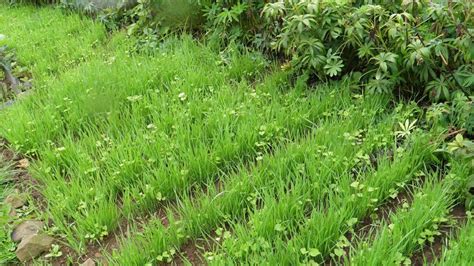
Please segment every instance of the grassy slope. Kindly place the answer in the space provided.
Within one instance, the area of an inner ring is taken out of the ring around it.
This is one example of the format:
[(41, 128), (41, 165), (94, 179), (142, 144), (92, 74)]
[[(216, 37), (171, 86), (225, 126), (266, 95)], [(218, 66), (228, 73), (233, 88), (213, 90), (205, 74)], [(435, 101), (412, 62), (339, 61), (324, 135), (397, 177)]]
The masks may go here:
[[(11, 8), (0, 4), (0, 31), (6, 38), (0, 42), (0, 45), (6, 45), (15, 52), (18, 64), (32, 74), (36, 88), (41, 88), (49, 78), (53, 78), (91, 57), (97, 56), (96, 49), (105, 39), (106, 35), (102, 25), (83, 19), (76, 15), (66, 16), (61, 11), (48, 8), (39, 9), (34, 7)], [(15, 257), (13, 252), (15, 245), (10, 241), (8, 207), (0, 203), (0, 228), (2, 228), (0, 235), (0, 265), (10, 263)], [(0, 202), (9, 191), (6, 181), (11, 172), (3, 158), (0, 158)], [(3, 125), (5, 120), (1, 120)]]
[[(324, 112), (339, 108), (346, 102), (337, 97), (349, 98), (343, 91), (338, 97), (331, 96), (322, 102), (320, 92), (311, 93), (307, 98), (301, 90), (286, 91), (286, 73), (277, 73), (250, 87), (264, 63), (257, 55), (230, 55), (224, 58), (188, 40), (169, 42), (161, 54), (154, 57), (130, 56), (120, 49), (115, 50), (114, 56), (93, 58), (77, 67), (63, 73), (55, 80), (42, 80), (49, 89), (37, 92), (3, 114), (2, 132), (16, 148), (39, 156), (35, 177), (44, 182), (44, 194), (48, 201), (50, 214), (57, 225), (66, 232), (72, 246), (80, 251), (87, 239), (95, 240), (116, 227), (120, 217), (156, 205), (156, 193), (168, 198), (177, 193), (184, 193), (196, 184), (208, 181), (222, 171), (242, 161), (254, 160), (278, 142), (287, 142), (286, 137), (303, 133)], [(115, 205), (118, 200), (123, 201), (122, 210)], [(91, 188), (84, 194), (84, 187)], [(39, 54), (48, 52), (40, 49)], [(167, 158), (164, 162), (158, 158)]]
[[(171, 223), (167, 228), (157, 219), (150, 219), (142, 234), (134, 230), (131, 239), (124, 239), (122, 248), (110, 258), (119, 265), (137, 265), (152, 262), (167, 252), (177, 249), (187, 241), (210, 233), (219, 227), (229, 226), (232, 232), (211, 255), (215, 264), (249, 263), (256, 264), (267, 262), (292, 264), (327, 259), (340, 244), (340, 237), (387, 198), (398, 183), (409, 182), (432, 152), (429, 133), (419, 132), (397, 149), (393, 129), (397, 123), (408, 118), (411, 110), (386, 111), (387, 99), (373, 96), (354, 100), (347, 82), (323, 85), (309, 91), (302, 80), (291, 86), (286, 72), (274, 70), (259, 54), (230, 52), (217, 53), (187, 37), (165, 41), (156, 56), (129, 55), (126, 48), (133, 42), (118, 33), (108, 39), (102, 26), (74, 15), (67, 16), (54, 9), (10, 8), (0, 5), (0, 26), (7, 37), (6, 44), (15, 49), (20, 62), (33, 72), (37, 91), (11, 108), (0, 112), (0, 136), (6, 137), (18, 151), (38, 156), (32, 166), (33, 176), (43, 183), (42, 191), (48, 203), (48, 215), (73, 248), (81, 252), (89, 242), (100, 242), (104, 236), (113, 232), (121, 222), (160, 208), (166, 209)], [(381, 155), (377, 166), (371, 166), (369, 154), (392, 148), (395, 160)], [(449, 199), (440, 198), (441, 203), (448, 204)], [(215, 187), (216, 180), (221, 186), (220, 190)]]
[[(237, 161), (254, 158), (273, 142), (285, 141), (281, 136), (287, 129), (296, 134), (305, 128), (313, 116), (337, 105), (335, 101), (311, 107), (311, 101), (288, 103), (287, 99), (295, 99), (301, 92), (289, 92), (286, 98), (278, 97), (284, 77), (275, 76), (258, 86), (261, 91), (255, 92), (246, 80), (232, 81), (233, 67), (240, 67), (239, 71), (255, 72), (261, 67), (258, 58), (251, 60), (252, 66), (250, 70), (238, 60), (225, 68), (217, 65), (218, 57), (188, 40), (178, 42), (178, 48), (171, 47), (166, 53), (155, 57), (129, 57), (124, 53), (117, 52), (112, 62), (100, 59), (92, 60), (61, 76), (58, 80), (49, 84), (48, 93), (29, 98), (5, 114), (5, 121), (0, 130), (17, 148), (38, 154), (41, 159), (36, 166), (36, 177), (45, 183), (44, 193), (50, 205), (51, 214), (62, 229), (70, 230), (70, 223), (74, 222), (74, 227), (69, 233), (71, 243), (75, 237), (81, 240), (76, 248), (80, 249), (86, 238), (99, 238), (101, 234), (116, 227), (119, 217), (155, 205), (157, 192), (170, 199), (181, 187), (184, 192), (196, 183), (205, 182)], [(267, 140), (258, 131), (265, 131), (273, 137)], [(115, 202), (120, 198), (123, 203), (122, 210), (118, 209)], [(287, 114), (294, 114), (292, 120), (286, 120)], [(84, 186), (91, 188), (86, 194), (83, 190)], [(319, 97), (315, 94), (312, 101), (318, 101)], [(256, 142), (262, 143), (262, 147), (254, 146)], [(159, 191), (147, 191), (150, 187)], [(40, 109), (42, 113), (33, 111)]]
[(77, 15), (64, 15), (59, 9), (31, 7), (11, 8), (0, 3), (0, 22), (1, 28), (0, 33), (6, 36), (5, 40), (1, 41), (1, 44), (13, 49), (21, 65), (28, 68), (32, 73), (36, 82), (41, 83), (49, 76), (58, 74), (76, 66), (92, 57), (97, 56), (95, 48), (100, 46), (106, 38), (104, 27), (100, 24), (87, 20), (82, 19)]

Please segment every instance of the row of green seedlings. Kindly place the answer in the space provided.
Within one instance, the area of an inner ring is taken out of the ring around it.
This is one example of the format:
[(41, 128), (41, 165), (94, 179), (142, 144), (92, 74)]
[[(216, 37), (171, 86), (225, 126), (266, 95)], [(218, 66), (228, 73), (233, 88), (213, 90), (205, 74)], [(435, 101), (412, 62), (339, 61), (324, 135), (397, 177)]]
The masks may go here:
[[(379, 117), (372, 117), (369, 124), (365, 125), (350, 133), (338, 130), (345, 130), (349, 128), (330, 129), (316, 137), (321, 138), (332, 138), (326, 145), (318, 146), (315, 154), (306, 154), (304, 160), (291, 169), (292, 173), (278, 181), (268, 184), (271, 187), (254, 194), (260, 203), (252, 206), (245, 215), (245, 219), (238, 222), (233, 220), (225, 225), (226, 229), (220, 228), (213, 235), (218, 237), (212, 240), (218, 244), (234, 235), (240, 240), (237, 235), (241, 234), (256, 239), (255, 246), (248, 242), (243, 245), (246, 249), (252, 249), (256, 246), (269, 244), (265, 241), (274, 236), (281, 237), (288, 237), (291, 233), (287, 230), (302, 221), (313, 210), (318, 207), (316, 203), (325, 198), (330, 190), (337, 188), (339, 180), (342, 176), (350, 177), (367, 170), (374, 163), (373, 158), (374, 154), (385, 151), (386, 146), (390, 144), (394, 115), (382, 120), (383, 126), (377, 125)], [(215, 254), (211, 252), (206, 252), (206, 258), (213, 262)], [(359, 116), (359, 112), (351, 112), (353, 116)], [(377, 127), (367, 132), (366, 127)], [(342, 123), (346, 123), (345, 119), (341, 121)], [(350, 123), (345, 126), (351, 127)]]
[[(413, 194), (413, 202), (410, 204), (405, 204), (389, 217), (389, 222), (382, 223), (381, 227), (376, 230), (371, 232), (366, 239), (359, 241), (351, 251), (349, 257), (345, 258), (347, 263), (351, 265), (411, 265), (412, 263), (410, 256), (425, 245), (434, 241), (434, 238), (441, 234), (440, 227), (450, 221), (449, 214), (457, 203), (461, 191), (469, 177), (469, 173), (463, 163), (458, 163), (453, 161), (452, 168), (449, 173), (440, 181), (440, 173), (429, 173), (425, 180), (425, 185), (421, 188), (417, 189)], [(467, 265), (468, 261), (467, 258), (456, 258), (460, 260), (460, 264), (449, 264), (452, 265)]]
[[(81, 68), (73, 74), (63, 77), (65, 88), (56, 85), (47, 93), (51, 96), (38, 95), (35, 99), (20, 106), (20, 110), (15, 110), (15, 119), (6, 123), (8, 135), (22, 145), (21, 148), (40, 153), (45, 166), (38, 169), (46, 174), (46, 184), (50, 184), (45, 191), (53, 211), (55, 207), (62, 209), (55, 212), (68, 212), (77, 208), (81, 210), (88, 202), (77, 195), (69, 192), (70, 180), (64, 182), (63, 177), (70, 178), (74, 176), (79, 184), (83, 178), (92, 179), (91, 173), (99, 170), (102, 165), (98, 165), (112, 149), (111, 145), (107, 145), (112, 139), (98, 132), (113, 132), (106, 127), (111, 123), (100, 123), (99, 119), (93, 120), (103, 114), (98, 110), (88, 110), (92, 113), (87, 113), (87, 109), (98, 103), (97, 97), (104, 97), (104, 94), (96, 93), (86, 90), (80, 94), (75, 93), (71, 95), (73, 89), (75, 90), (82, 74), (91, 78), (85, 84), (90, 85), (94, 80), (112, 73), (104, 73), (104, 64), (100, 62), (95, 62), (88, 66)], [(138, 90), (138, 85), (143, 83), (140, 79), (148, 80), (151, 66), (148, 61), (146, 75), (135, 75), (136, 79), (121, 83), (125, 86), (132, 85), (131, 89)], [(127, 141), (135, 137), (136, 132), (130, 132), (131, 124), (126, 122), (121, 125), (116, 123), (112, 125), (121, 133), (128, 132)], [(134, 102), (140, 100), (142, 96), (125, 96), (129, 91), (122, 87), (118, 87), (121, 99), (126, 97), (129, 102)], [(116, 72), (115, 78), (103, 82), (102, 86), (106, 86), (108, 81), (109, 89), (115, 88), (109, 85), (116, 84), (119, 80)], [(72, 186), (75, 192), (83, 193), (83, 187), (95, 187), (90, 184), (81, 183), (81, 190), (77, 190), (78, 186)], [(129, 62), (124, 62), (115, 67), (113, 72), (120, 68), (120, 74), (127, 72), (124, 64)], [(27, 111), (47, 104), (46, 109), (41, 113)], [(86, 71), (89, 66), (96, 73), (101, 73), (101, 75), (89, 77), (90, 72)], [(143, 126), (145, 118), (144, 114), (136, 117)], [(54, 142), (68, 142), (70, 150), (66, 150), (66, 145), (55, 144)], [(138, 70), (138, 59), (133, 64), (136, 73)], [(123, 176), (136, 177), (125, 170)], [(61, 196), (56, 201), (51, 196), (55, 194)], [(159, 106), (163, 106), (166, 99), (162, 98)], [(168, 122), (173, 120), (168, 112)], [(119, 159), (112, 158), (114, 165)], [(122, 134), (117, 134), (115, 140), (120, 138)], [(125, 168), (122, 161), (119, 168)], [(100, 191), (94, 194), (104, 196)], [(66, 199), (63, 197), (67, 197), (65, 203), (57, 204)], [(61, 217), (61, 213), (57, 213), (57, 218)], [(114, 180), (106, 180), (111, 184)], [(118, 151), (120, 145), (115, 145)], [(116, 121), (124, 121), (118, 119), (114, 117)], [(173, 110), (179, 113), (182, 110)], [(97, 140), (101, 135), (103, 139)], [(123, 140), (120, 144), (126, 144)], [(133, 70), (128, 72), (133, 74)], [(72, 97), (64, 97), (68, 95)]]
[[(245, 224), (236, 224), (231, 227), (234, 236), (224, 242), (223, 247), (227, 244), (237, 246), (241, 251), (235, 250), (237, 257), (245, 257), (245, 253), (259, 245), (269, 247), (277, 238), (288, 239), (299, 233), (295, 230), (303, 221), (307, 220), (312, 211), (317, 211), (328, 206), (331, 192), (336, 190), (348, 180), (353, 180), (360, 175), (376, 166), (376, 162), (373, 161), (375, 154), (385, 154), (395, 145), (393, 133), (393, 126), (398, 119), (398, 115), (389, 114), (378, 125), (372, 124), (367, 126), (376, 128), (367, 132), (359, 129), (352, 134), (340, 134), (340, 132), (331, 132), (334, 138), (347, 138), (354, 141), (352, 147), (344, 144), (343, 140), (339, 140), (338, 146), (331, 147), (330, 151), (322, 151), (322, 155), (327, 154), (328, 158), (318, 158), (316, 162), (310, 160), (304, 164), (301, 164), (304, 179), (291, 178), (289, 182), (279, 184), (271, 194), (263, 194), (265, 204), (263, 208), (255, 210), (249, 215)], [(347, 154), (352, 154), (354, 164), (349, 164)], [(215, 255), (210, 251), (207, 255), (213, 261)], [(315, 249), (305, 250), (314, 255)], [(311, 164), (310, 171), (306, 171), (306, 165)], [(319, 151), (315, 156), (320, 156)], [(359, 114), (353, 113), (354, 117)]]
[(265, 239), (263, 234), (256, 237), (252, 227), (237, 227), (236, 237), (226, 240), (218, 250), (217, 255), (213, 257), (213, 264), (221, 264), (243, 262), (251, 264), (270, 263), (282, 263), (286, 265), (292, 265), (300, 263), (320, 263), (330, 256), (337, 257), (344, 255), (344, 247), (349, 244), (344, 235), (375, 208), (384, 202), (397, 187), (397, 184), (406, 182), (412, 179), (415, 173), (430, 156), (433, 150), (433, 146), (429, 144), (430, 135), (426, 133), (420, 133), (410, 137), (403, 146), (396, 148), (393, 159), (386, 156), (378, 159), (377, 167), (361, 174), (354, 180), (352, 176), (341, 176), (336, 187), (331, 190), (325, 198), (320, 200), (316, 197), (316, 208), (301, 222), (286, 228), (287, 236), (275, 232)]
[[(354, 165), (350, 172), (336, 172), (341, 163), (347, 166), (347, 156), (342, 160), (338, 160), (332, 151), (321, 153), (324, 155), (328, 154), (332, 161), (319, 161), (323, 163), (322, 168), (318, 168), (316, 172), (305, 173), (309, 178), (302, 180), (297, 180), (296, 184), (291, 183), (278, 187), (276, 195), (263, 195), (265, 204), (264, 208), (249, 215), (246, 225), (236, 224), (234, 231), (238, 232), (243, 238), (232, 239), (232, 241), (244, 241), (250, 239), (246, 237), (268, 239), (275, 236), (274, 231), (284, 232), (275, 237), (287, 237), (298, 233), (285, 228), (294, 228), (300, 222), (308, 218), (307, 216), (315, 209), (325, 208), (329, 203), (328, 199), (329, 191), (339, 189), (341, 179), (354, 180), (368, 170), (376, 170), (378, 165), (377, 156), (385, 156), (391, 160), (393, 151), (403, 142), (396, 138), (393, 133), (394, 124), (399, 120), (403, 120), (412, 114), (411, 109), (405, 110), (404, 114), (399, 114), (401, 104), (396, 112), (389, 115), (383, 120), (385, 133), (379, 132), (375, 135), (371, 132), (370, 136), (365, 136), (367, 130), (359, 130), (351, 134), (345, 133), (344, 137), (354, 140), (353, 145), (365, 143), (357, 153), (354, 161), (358, 165)], [(338, 146), (346, 152), (351, 152), (346, 146)], [(371, 155), (363, 153), (371, 149)], [(299, 171), (305, 171), (304, 163)], [(212, 258), (213, 254), (209, 251), (208, 255)], [(325, 180), (321, 185), (320, 179)], [(390, 190), (395, 193), (396, 189)], [(319, 149), (317, 154), (321, 154)]]
[(457, 240), (453, 240), (449, 243), (449, 247), (438, 260), (435, 264), (444, 266), (459, 265), (466, 266), (471, 265), (474, 260), (474, 223), (473, 219), (474, 217), (470, 211), (468, 214), (468, 223), (457, 233), (459, 237)]
[[(342, 246), (337, 250), (337, 254), (331, 252), (331, 256), (325, 262), (325, 264), (336, 265), (343, 263), (347, 259), (352, 243), (364, 238), (382, 223), (388, 220), (393, 210), (400, 206), (407, 207), (413, 200), (413, 195), (412, 190), (415, 189), (424, 184), (424, 182), (426, 175), (424, 171), (420, 171), (415, 174), (415, 178), (410, 180), (408, 183), (402, 182), (396, 184), (397, 188), (390, 189), (390, 199), (375, 207), (373, 209), (370, 213), (349, 230), (344, 237), (348, 240), (344, 243), (351, 243), (351, 245), (346, 245)], [(387, 155), (391, 155), (391, 151), (389, 151)], [(341, 253), (344, 249), (345, 254)]]
[[(180, 198), (178, 206), (174, 208), (168, 208), (168, 226), (162, 224), (159, 220), (151, 221), (144, 230), (142, 234), (130, 239), (125, 239), (120, 251), (114, 253), (110, 259), (118, 264), (139, 264), (152, 263), (156, 261), (170, 261), (181, 245), (200, 236), (210, 234), (212, 230), (236, 222), (244, 220), (266, 200), (270, 200), (275, 193), (294, 182), (299, 185), (312, 173), (317, 174), (314, 178), (321, 178), (321, 189), (331, 183), (331, 178), (326, 179), (322, 174), (327, 174), (335, 178), (344, 172), (350, 173), (354, 166), (365, 161), (366, 155), (379, 144), (387, 142), (387, 137), (386, 133), (392, 129), (393, 123), (381, 123), (374, 129), (370, 129), (367, 134), (371, 140), (379, 139), (379, 141), (369, 141), (358, 144), (361, 130), (375, 124), (376, 118), (386, 105), (386, 100), (369, 97), (360, 104), (348, 108), (338, 116), (328, 120), (321, 124), (319, 128), (304, 139), (290, 144), (277, 150), (272, 156), (265, 156), (264, 160), (251, 169), (241, 165), (239, 170), (222, 180), (222, 185), (218, 189), (211, 183), (200, 196)], [(343, 114), (349, 112), (349, 117)], [(267, 198), (262, 197), (267, 193)]]
[[(99, 241), (118, 226), (121, 217), (129, 218), (146, 210), (154, 210), (167, 201), (189, 192), (191, 188), (212, 180), (241, 163), (258, 160), (275, 146), (304, 134), (321, 118), (339, 112), (352, 101), (346, 85), (342, 85), (337, 94), (330, 88), (322, 88), (302, 98), (302, 88), (282, 93), (287, 77), (286, 73), (274, 73), (254, 90), (245, 81), (230, 84), (225, 80), (226, 70), (215, 66), (215, 56), (190, 43), (181, 48), (155, 58), (119, 58), (110, 66), (102, 61), (92, 62), (77, 69), (52, 86), (46, 95), (22, 104), (2, 128), (9, 139), (20, 148), (37, 154), (40, 159), (35, 168), (35, 176), (44, 183), (43, 193), (48, 201), (50, 215), (59, 231), (65, 235), (73, 248), (79, 251), (84, 249), (84, 244), (90, 241)], [(31, 112), (40, 106), (43, 112)], [(76, 89), (84, 88), (85, 93)]]

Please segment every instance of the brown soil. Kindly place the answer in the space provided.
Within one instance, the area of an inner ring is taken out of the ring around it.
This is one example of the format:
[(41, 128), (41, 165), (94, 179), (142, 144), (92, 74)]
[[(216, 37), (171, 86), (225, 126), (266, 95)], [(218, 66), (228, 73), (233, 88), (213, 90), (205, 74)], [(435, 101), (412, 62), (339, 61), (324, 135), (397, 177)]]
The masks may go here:
[[(171, 264), (174, 265), (188, 265), (185, 263), (191, 263), (191, 265), (207, 265), (204, 255), (207, 252), (212, 250), (219, 245), (222, 240), (215, 232), (211, 232), (211, 234), (204, 237), (194, 240), (190, 240), (183, 245), (180, 250), (180, 255), (175, 257), (175, 258)], [(232, 229), (228, 226), (224, 226), (225, 230), (229, 231)]]
[(8, 146), (8, 142), (0, 138), (0, 152), (1, 158), (8, 162), (12, 162), (15, 169), (11, 182), (15, 188), (23, 192), (30, 194), (35, 203), (35, 206), (41, 210), (41, 211), (45, 210), (47, 205), (42, 195), (38, 189), (40, 183), (29, 174), (27, 170), (21, 167), (20, 160), (28, 158), (22, 156), (12, 151)]
[[(388, 221), (391, 214), (395, 212), (405, 203), (410, 204), (413, 200), (413, 195), (406, 190), (402, 190), (404, 191), (399, 192), (396, 198), (390, 200), (378, 208), (375, 214), (376, 218), (377, 217), (376, 221)], [(373, 223), (376, 222), (368, 216), (361, 222), (361, 226), (356, 229), (357, 235), (361, 237), (365, 237), (371, 230), (379, 225)]]
[(117, 228), (105, 238), (99, 242), (92, 243), (87, 246), (85, 251), (83, 255), (74, 254), (75, 260), (78, 261), (83, 262), (89, 258), (93, 259), (94, 261), (99, 262), (103, 265), (107, 265), (107, 263), (105, 255), (110, 254), (115, 250), (119, 248), (121, 239), (131, 237), (132, 227), (135, 226), (133, 231), (135, 234), (141, 232), (149, 220), (160, 220), (164, 227), (168, 227), (169, 223), (167, 215), (164, 208), (160, 208), (157, 212), (149, 215), (143, 215), (135, 217), (133, 221), (126, 219), (121, 219)]
[(203, 255), (205, 251), (210, 249), (211, 244), (207, 241), (203, 239), (199, 239), (195, 241), (189, 241), (183, 245), (180, 252), (180, 256), (176, 256), (171, 265), (186, 265), (186, 263), (191, 263), (191, 265), (205, 265), (205, 259)]

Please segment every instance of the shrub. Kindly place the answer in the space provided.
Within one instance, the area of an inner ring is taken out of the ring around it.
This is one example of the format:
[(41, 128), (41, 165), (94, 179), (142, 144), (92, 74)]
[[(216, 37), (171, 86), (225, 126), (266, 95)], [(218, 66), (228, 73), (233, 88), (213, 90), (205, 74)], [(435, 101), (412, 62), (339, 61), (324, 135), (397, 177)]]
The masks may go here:
[(359, 72), (358, 78), (368, 92), (387, 92), (397, 89), (412, 96), (426, 94), (433, 100), (449, 100), (454, 91), (460, 90), (471, 95), (474, 82), (472, 75), (474, 50), (472, 45), (473, 23), (473, 4), (469, 1), (453, 1), (448, 6), (418, 1), (405, 1), (401, 3), (389, 5), (360, 5), (342, 4), (334, 2), (286, 0), (268, 4), (263, 9), (264, 22), (277, 31), (271, 42), (273, 50), (284, 52), (291, 60), (291, 64), (294, 68), (312, 73), (321, 80), (339, 77), (344, 73)]
[(106, 9), (99, 15), (100, 19), (106, 26), (110, 30), (126, 27), (129, 35), (139, 36), (136, 48), (147, 51), (154, 50), (159, 44), (163, 36), (171, 32), (175, 33), (183, 30), (190, 31), (200, 30), (205, 21), (202, 10), (204, 2), (200, 0), (139, 0), (133, 5), (125, 5), (118, 8)]
[(269, 39), (267, 35), (269, 32), (264, 23), (263, 25), (260, 13), (267, 1), (245, 0), (224, 0), (211, 3), (201, 3), (206, 21), (205, 29), (206, 33), (210, 40), (216, 41), (220, 44), (232, 43), (249, 44), (256, 48), (261, 48)]

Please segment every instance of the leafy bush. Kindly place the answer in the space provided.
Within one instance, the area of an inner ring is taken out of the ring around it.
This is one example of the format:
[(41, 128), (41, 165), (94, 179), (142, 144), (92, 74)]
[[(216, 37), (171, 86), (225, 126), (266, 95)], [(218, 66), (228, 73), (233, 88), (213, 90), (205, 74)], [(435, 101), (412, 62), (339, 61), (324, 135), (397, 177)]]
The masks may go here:
[(243, 0), (223, 0), (208, 4), (202, 4), (206, 21), (206, 33), (210, 40), (217, 40), (220, 44), (227, 43), (232, 43), (251, 44), (255, 47), (262, 47), (265, 41), (269, 41), (267, 25), (263, 24), (260, 13), (267, 1)]
[(474, 96), (467, 97), (460, 93), (458, 93), (453, 96), (452, 102), (438, 103), (433, 104), (427, 109), (426, 116), (426, 120), (433, 125), (438, 125), (444, 128), (450, 128), (458, 132), (465, 132), (469, 136), (474, 136)]
[(385, 5), (364, 5), (358, 6), (333, 2), (285, 0), (267, 4), (262, 11), (266, 23), (276, 30), (275, 36), (272, 40), (272, 48), (277, 51), (281, 51), (291, 58), (291, 64), (294, 68), (305, 71), (309, 71), (321, 80), (337, 77), (349, 72), (359, 72), (358, 78), (369, 92), (387, 92), (398, 89), (416, 96), (425, 93), (433, 100), (449, 100), (454, 91), (460, 90), (467, 94), (471, 94), (474, 83), (473, 73), (473, 60), (474, 50), (472, 45), (473, 23), (473, 5), (471, 1), (454, 1), (447, 6), (419, 1), (407, 1)]
[(198, 30), (204, 23), (204, 17), (202, 11), (202, 7), (204, 6), (204, 2), (200, 0), (138, 0), (135, 5), (125, 5), (118, 8), (112, 8), (104, 10), (100, 15), (100, 19), (106, 26), (110, 30), (126, 27), (129, 35), (139, 36), (136, 48), (148, 51), (158, 48), (161, 38), (171, 32), (175, 32), (185, 30)]

